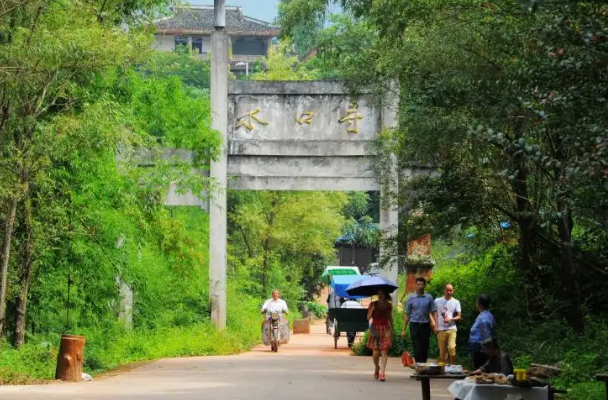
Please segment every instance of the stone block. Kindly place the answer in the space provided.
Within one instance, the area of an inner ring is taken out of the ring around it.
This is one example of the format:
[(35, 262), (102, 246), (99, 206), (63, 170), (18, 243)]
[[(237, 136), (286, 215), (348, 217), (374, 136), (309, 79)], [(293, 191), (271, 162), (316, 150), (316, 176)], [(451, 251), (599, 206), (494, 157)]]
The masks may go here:
[(310, 332), (310, 320), (308, 319), (296, 319), (298, 320), (294, 320), (293, 327), (293, 333), (296, 334), (309, 334)]

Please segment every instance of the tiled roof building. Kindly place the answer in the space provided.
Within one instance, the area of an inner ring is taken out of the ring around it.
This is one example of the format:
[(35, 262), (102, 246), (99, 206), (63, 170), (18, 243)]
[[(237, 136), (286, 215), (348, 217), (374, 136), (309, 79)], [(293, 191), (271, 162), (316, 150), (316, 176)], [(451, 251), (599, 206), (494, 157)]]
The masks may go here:
[[(177, 8), (174, 15), (157, 21), (156, 25), (158, 33), (196, 33), (210, 35), (214, 29), (214, 17), (213, 6), (192, 6), (187, 8)], [(277, 36), (279, 32), (278, 28), (269, 23), (248, 17), (243, 14), (241, 7), (226, 7), (226, 27), (229, 35), (234, 36), (252, 36), (252, 35), (271, 38)]]
[[(211, 49), (211, 34), (214, 30), (214, 15), (213, 6), (191, 6), (189, 7), (177, 7), (172, 15), (156, 21), (156, 41), (155, 48), (159, 50), (174, 50), (177, 45), (184, 45), (206, 58)], [(272, 39), (279, 34), (279, 28), (269, 23), (245, 16), (240, 7), (226, 6), (226, 28), (229, 36), (231, 53), (231, 62), (232, 68), (235, 72), (249, 70), (252, 62), (266, 56)]]

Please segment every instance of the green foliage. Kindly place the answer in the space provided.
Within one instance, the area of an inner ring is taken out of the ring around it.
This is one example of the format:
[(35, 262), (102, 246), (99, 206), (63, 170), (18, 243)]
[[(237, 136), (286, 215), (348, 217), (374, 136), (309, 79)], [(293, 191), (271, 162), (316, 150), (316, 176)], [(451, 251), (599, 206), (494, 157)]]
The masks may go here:
[[(259, 342), (261, 321), (258, 311), (257, 300), (251, 297), (238, 295), (235, 289), (231, 288), (229, 297), (228, 324), (226, 333), (218, 332), (208, 320), (181, 326), (164, 325), (149, 329), (126, 330), (117, 324), (103, 328), (99, 327), (80, 330), (76, 333), (86, 336), (85, 359), (84, 370), (90, 373), (96, 374), (134, 362), (152, 360), (166, 357), (224, 355), (242, 352)], [(48, 341), (40, 340), (28, 343), (18, 350), (3, 350), (0, 354), (0, 384), (30, 383), (41, 380), (49, 380), (54, 378), (59, 340), (59, 335), (49, 335)]]
[(7, 344), (3, 342), (3, 350), (0, 354), (0, 385), (11, 384), (21, 384), (30, 383), (41, 380), (47, 380), (54, 377), (57, 359), (57, 349), (52, 347), (47, 343), (28, 344), (24, 346), (19, 350), (7, 349)]
[(347, 221), (342, 233), (343, 241), (349, 244), (364, 247), (377, 247), (379, 243), (379, 238), (380, 234), (377, 223), (370, 214), (373, 206), (369, 194), (364, 192), (348, 192), (348, 198), (349, 200), (345, 207), (343, 212), (347, 219)]
[[(459, 325), (459, 347), (464, 350), (468, 339), (468, 333), (478, 313), (476, 306), (477, 296), (482, 293), (490, 295), (493, 305), (491, 309), (498, 321), (511, 321), (522, 317), (521, 313), (525, 306), (525, 282), (518, 276), (513, 264), (515, 253), (512, 246), (504, 245), (496, 245), (478, 256), (468, 260), (464, 255), (457, 257), (438, 260), (431, 281), (427, 287), (427, 291), (435, 297), (442, 296), (446, 283), (453, 283), (455, 290), (455, 297), (460, 301), (463, 312), (463, 318)], [(507, 308), (505, 304), (511, 305)]]
[(319, 278), (325, 266), (334, 256), (334, 244), (341, 231), (345, 221), (342, 210), (346, 202), (346, 196), (341, 193), (309, 192), (231, 192), (229, 200), (229, 225), (230, 237), (229, 258), (229, 271), (232, 270), (232, 277), (245, 285), (244, 289), (249, 293), (262, 297), (269, 296), (269, 291), (276, 287), (292, 308), (305, 298), (309, 298), (319, 287)]
[(210, 128), (210, 102), (208, 98), (200, 95), (199, 91), (184, 85), (182, 78), (178, 76), (157, 77), (132, 71), (118, 89), (119, 93), (124, 93), (124, 97), (118, 97), (118, 101), (130, 105), (128, 110), (132, 128), (138, 133), (142, 132), (155, 138), (161, 146), (196, 150), (208, 158), (215, 156), (215, 153), (205, 154), (205, 152), (219, 147), (219, 139), (218, 135), (213, 134)]
[(318, 71), (309, 69), (304, 65), (299, 64), (297, 56), (292, 54), (291, 49), (291, 42), (287, 41), (281, 41), (277, 46), (273, 46), (268, 50), (268, 55), (264, 61), (267, 71), (254, 73), (250, 76), (252, 80), (269, 80), (280, 81), (303, 80), (315, 80), (318, 76)]
[[(164, 10), (165, 0), (122, 1), (36, 1), (4, 3), (0, 15), (0, 165), (0, 221), (3, 228), (0, 241), (8, 237), (11, 252), (0, 254), (1, 273), (7, 276), (8, 287), (0, 291), (0, 311), (7, 309), (7, 319), (1, 314), (0, 334), (13, 334), (14, 351), (3, 338), (0, 359), (0, 383), (52, 378), (60, 334), (68, 332), (87, 335), (86, 369), (100, 371), (132, 361), (179, 355), (225, 354), (241, 351), (259, 340), (257, 299), (239, 294), (237, 303), (231, 299), (228, 333), (217, 333), (208, 320), (208, 217), (200, 208), (174, 210), (163, 207), (164, 197), (171, 182), (194, 193), (211, 192), (211, 182), (188, 164), (161, 162), (140, 169), (135, 154), (145, 148), (154, 160), (160, 146), (193, 149), (197, 155), (195, 166), (200, 172), (216, 155), (221, 140), (210, 128), (208, 89), (208, 63), (183, 54), (151, 54), (151, 36), (146, 24)], [(133, 330), (128, 330), (117, 321), (120, 315), (120, 289), (126, 285), (134, 291)], [(25, 302), (29, 314), (25, 316), (19, 312)], [(238, 289), (231, 287), (231, 297), (237, 298)], [(68, 280), (72, 284), (68, 304)]]
[(142, 72), (146, 75), (159, 79), (176, 77), (190, 90), (194, 90), (202, 95), (208, 95), (210, 87), (210, 60), (200, 60), (197, 56), (192, 56), (184, 46), (179, 46), (175, 52), (154, 52), (148, 61), (138, 67), (138, 71)]
[(309, 301), (305, 301), (304, 304), (311, 313), (318, 319), (323, 319), (325, 318), (327, 314), (327, 310), (325, 306), (321, 304), (315, 302)]
[(426, 289), (435, 296), (441, 296), (445, 283), (453, 283), (456, 297), (461, 302), (463, 319), (458, 326), (457, 346), (459, 362), (468, 365), (469, 361), (465, 350), (470, 328), (478, 313), (475, 305), (476, 297), (481, 293), (487, 293), (492, 299), (491, 310), (497, 320), (497, 334), (502, 348), (511, 354), (516, 368), (527, 368), (530, 363), (558, 364), (562, 370), (562, 375), (551, 383), (555, 386), (567, 390), (570, 399), (602, 399), (604, 386), (593, 382), (595, 373), (608, 369), (608, 354), (602, 345), (608, 337), (605, 323), (595, 318), (588, 318), (585, 334), (577, 333), (567, 325), (566, 319), (559, 313), (540, 316), (534, 312), (533, 305), (544, 302), (551, 302), (546, 308), (560, 309), (560, 302), (540, 295), (534, 299), (529, 297), (527, 287), (530, 283), (513, 267), (516, 254), (512, 245), (501, 244), (490, 246), (486, 243), (462, 243), (456, 242), (452, 253), (440, 257), (431, 282)]
[[(326, 21), (327, 8), (323, 2), (317, 2), (319, 7), (306, 7), (309, 5), (303, 4), (297, 0), (281, 0), (278, 5), (279, 11), (279, 20), (284, 28), (288, 25), (284, 19), (288, 18), (292, 21), (289, 31), (281, 33), (290, 38), (293, 42), (294, 48), (299, 57), (303, 57), (316, 47), (318, 40), (318, 36)], [(295, 12), (298, 12), (298, 17), (293, 16)], [(305, 10), (300, 10), (306, 6)]]

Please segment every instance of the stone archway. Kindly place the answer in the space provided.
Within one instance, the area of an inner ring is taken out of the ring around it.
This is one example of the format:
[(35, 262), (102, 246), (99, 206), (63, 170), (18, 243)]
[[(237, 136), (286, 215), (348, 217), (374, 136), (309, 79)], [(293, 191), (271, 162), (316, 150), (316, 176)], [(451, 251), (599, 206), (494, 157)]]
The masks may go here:
[[(382, 201), (384, 193), (373, 168), (370, 147), (383, 129), (395, 128), (397, 124), (394, 97), (386, 96), (381, 102), (373, 101), (371, 93), (364, 93), (352, 98), (339, 82), (311, 81), (299, 82), (249, 81), (233, 81), (228, 84), (227, 120), (224, 160), (219, 160), (217, 165), (226, 167), (214, 169), (219, 182), (227, 182), (227, 188), (235, 190), (284, 190), (381, 191), (380, 227), (384, 235), (397, 233), (398, 213), (396, 207)], [(221, 201), (216, 204), (212, 201), (210, 207), (210, 294), (212, 318), (221, 328), (225, 325), (226, 225), (227, 212)], [(382, 246), (380, 253), (382, 274), (393, 281), (397, 280), (397, 257), (388, 249)]]

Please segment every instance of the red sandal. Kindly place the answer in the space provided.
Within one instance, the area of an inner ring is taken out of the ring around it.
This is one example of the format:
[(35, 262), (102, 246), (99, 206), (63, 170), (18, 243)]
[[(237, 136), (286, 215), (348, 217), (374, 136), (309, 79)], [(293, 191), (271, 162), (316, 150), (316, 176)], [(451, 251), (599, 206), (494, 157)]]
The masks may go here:
[(380, 374), (379, 379), (381, 382), (385, 382), (386, 380), (385, 374), (383, 373), (384, 374)]
[(374, 379), (377, 380), (379, 379), (379, 369), (376, 369), (374, 375)]

